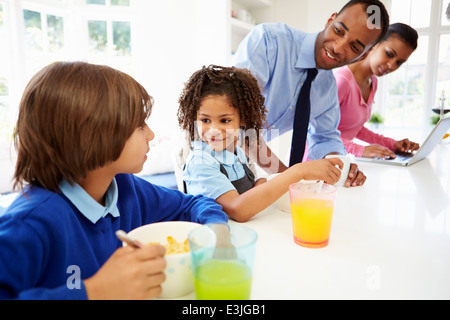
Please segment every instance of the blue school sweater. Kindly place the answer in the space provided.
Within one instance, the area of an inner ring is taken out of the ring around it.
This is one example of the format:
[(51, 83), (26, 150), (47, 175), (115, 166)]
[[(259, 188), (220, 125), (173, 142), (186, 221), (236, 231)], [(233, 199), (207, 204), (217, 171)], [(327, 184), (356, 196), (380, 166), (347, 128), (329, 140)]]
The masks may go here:
[(119, 246), (123, 246), (114, 233), (120, 229), (127, 232), (142, 225), (160, 221), (181, 220), (202, 223), (227, 223), (227, 216), (215, 201), (207, 197), (186, 195), (178, 191), (157, 186), (133, 175), (122, 174), (115, 177), (118, 190), (117, 207), (120, 214), (115, 217), (109, 213), (94, 223), (85, 217), (70, 200), (61, 193), (55, 193), (39, 187), (31, 187), (15, 200), (0, 219), (0, 299), (87, 299), (87, 294), (82, 280), (93, 276)]

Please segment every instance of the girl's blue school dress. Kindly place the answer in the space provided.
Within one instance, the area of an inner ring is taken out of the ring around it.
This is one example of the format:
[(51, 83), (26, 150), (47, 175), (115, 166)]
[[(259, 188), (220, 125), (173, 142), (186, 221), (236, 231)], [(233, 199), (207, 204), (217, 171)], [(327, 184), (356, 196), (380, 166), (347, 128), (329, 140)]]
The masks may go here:
[(60, 186), (61, 192), (55, 193), (39, 187), (30, 187), (15, 200), (0, 219), (0, 299), (87, 299), (86, 291), (82, 280), (93, 276), (116, 249), (123, 245), (114, 234), (119, 229), (127, 232), (142, 225), (159, 221), (180, 220), (204, 223), (227, 223), (228, 218), (219, 205), (212, 199), (200, 196), (185, 195), (181, 192), (154, 185), (133, 175), (123, 174), (115, 177), (107, 192), (104, 207), (91, 198), (78, 184), (71, 185), (64, 180)]
[(183, 173), (183, 179), (185, 187), (185, 192), (196, 195), (203, 195), (215, 199), (228, 191), (235, 190), (240, 194), (252, 188), (255, 183), (255, 175), (250, 169), (245, 153), (240, 147), (236, 147), (234, 154), (226, 150), (222, 151), (215, 151), (202, 141), (194, 141), (192, 144), (192, 150), (186, 160), (186, 164)]

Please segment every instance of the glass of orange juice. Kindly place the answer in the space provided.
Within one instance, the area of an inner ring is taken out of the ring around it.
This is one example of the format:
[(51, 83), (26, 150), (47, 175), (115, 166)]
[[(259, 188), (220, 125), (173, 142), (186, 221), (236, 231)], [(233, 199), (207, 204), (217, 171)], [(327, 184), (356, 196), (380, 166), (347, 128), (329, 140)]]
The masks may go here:
[(301, 182), (290, 185), (289, 189), (294, 241), (301, 246), (311, 248), (320, 248), (328, 245), (331, 228), (333, 212), (336, 195), (336, 187), (321, 182), (315, 183), (308, 183)]

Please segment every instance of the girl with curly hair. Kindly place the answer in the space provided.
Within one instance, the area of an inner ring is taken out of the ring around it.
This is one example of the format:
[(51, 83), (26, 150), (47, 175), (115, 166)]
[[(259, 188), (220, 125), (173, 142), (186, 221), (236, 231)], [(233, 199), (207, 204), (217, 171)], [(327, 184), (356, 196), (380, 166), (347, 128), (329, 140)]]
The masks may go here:
[(267, 110), (264, 105), (264, 99), (256, 80), (248, 70), (240, 68), (211, 65), (195, 72), (186, 84), (179, 100), (178, 120), (180, 127), (188, 133), (192, 150), (187, 158), (183, 173), (185, 192), (192, 194), (201, 194), (215, 199), (223, 208), (230, 218), (242, 222), (246, 221), (270, 205), (288, 191), (288, 186), (303, 179), (312, 180), (323, 180), (333, 184), (339, 180), (340, 171), (335, 165), (342, 167), (342, 162), (336, 158), (319, 160), (296, 164), (269, 181), (264, 178), (255, 180), (255, 173), (251, 171), (247, 156), (250, 147), (257, 144), (260, 134), (260, 130), (264, 129)]

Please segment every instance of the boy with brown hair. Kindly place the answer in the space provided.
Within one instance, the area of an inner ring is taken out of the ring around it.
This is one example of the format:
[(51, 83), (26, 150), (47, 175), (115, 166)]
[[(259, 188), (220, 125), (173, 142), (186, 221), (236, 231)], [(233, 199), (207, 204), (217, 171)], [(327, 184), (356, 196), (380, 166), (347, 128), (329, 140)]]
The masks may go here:
[(14, 136), (18, 157), (13, 184), (22, 191), (0, 220), (0, 299), (147, 299), (159, 295), (164, 277), (164, 247), (157, 245), (149, 245), (142, 248), (123, 247), (114, 234), (119, 229), (127, 232), (144, 224), (167, 220), (184, 220), (202, 223), (212, 222), (226, 224), (228, 218), (214, 200), (201, 196), (195, 197), (154, 185), (133, 175), (141, 170), (154, 135), (145, 122), (152, 110), (152, 99), (144, 88), (131, 77), (110, 67), (78, 62), (59, 62), (47, 66), (33, 77), (24, 91)]

